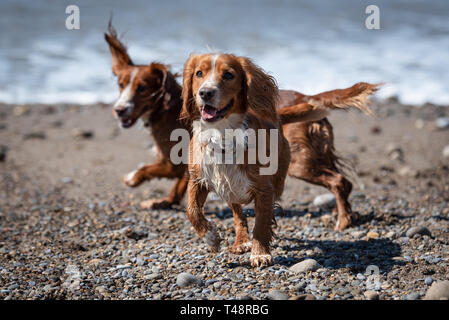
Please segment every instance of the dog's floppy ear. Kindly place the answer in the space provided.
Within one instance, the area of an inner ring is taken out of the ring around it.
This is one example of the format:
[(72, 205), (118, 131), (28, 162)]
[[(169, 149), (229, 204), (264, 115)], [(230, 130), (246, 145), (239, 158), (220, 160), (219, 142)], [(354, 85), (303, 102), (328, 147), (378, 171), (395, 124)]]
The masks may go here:
[(110, 19), (108, 26), (108, 33), (105, 33), (105, 39), (109, 45), (110, 50), (112, 57), (112, 71), (116, 76), (120, 69), (129, 65), (133, 65), (133, 63), (127, 52), (125, 45), (118, 40), (117, 34), (115, 30), (112, 25), (111, 21)]
[(183, 88), (182, 93), (183, 105), (180, 117), (182, 119), (191, 119), (199, 111), (195, 107), (195, 103), (192, 90), (192, 86), (193, 76), (195, 69), (197, 65), (198, 55), (194, 55), (192, 54), (186, 62), (184, 66), (183, 77)]
[(254, 64), (249, 58), (243, 57), (239, 57), (237, 58), (244, 72), (244, 77), (243, 81), (244, 93), (248, 107), (262, 117), (275, 121), (277, 120), (276, 108), (279, 98), (279, 91), (275, 79), (271, 76), (267, 74), (259, 67)]
[(152, 94), (158, 99), (162, 98), (164, 99), (163, 104), (165, 110), (168, 110), (173, 107), (177, 104), (178, 99), (172, 99), (171, 93), (173, 92), (178, 85), (176, 82), (175, 78), (171, 73), (168, 67), (160, 63), (151, 63), (149, 67), (152, 67), (152, 72), (158, 76), (160, 83), (160, 88)]

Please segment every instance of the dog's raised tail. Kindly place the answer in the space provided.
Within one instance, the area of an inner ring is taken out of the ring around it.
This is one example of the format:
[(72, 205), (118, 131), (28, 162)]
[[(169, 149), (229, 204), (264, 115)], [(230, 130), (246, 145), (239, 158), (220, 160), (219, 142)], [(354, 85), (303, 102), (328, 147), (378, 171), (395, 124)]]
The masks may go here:
[(370, 104), (369, 97), (378, 90), (382, 83), (376, 84), (371, 84), (363, 82), (359, 82), (348, 88), (342, 89), (338, 89), (321, 93), (313, 96), (304, 96), (304, 103), (282, 108), (277, 110), (278, 114), (280, 117), (282, 124), (293, 123), (293, 122), (318, 121), (328, 116), (329, 110), (338, 109), (347, 110), (351, 108), (355, 108), (369, 115), (374, 115), (369, 105)]

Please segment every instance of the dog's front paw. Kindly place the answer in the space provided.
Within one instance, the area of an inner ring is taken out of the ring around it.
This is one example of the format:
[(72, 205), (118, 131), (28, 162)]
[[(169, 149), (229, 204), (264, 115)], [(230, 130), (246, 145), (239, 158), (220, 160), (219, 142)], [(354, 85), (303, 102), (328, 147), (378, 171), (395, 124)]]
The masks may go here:
[(132, 187), (136, 187), (142, 183), (143, 181), (140, 174), (139, 174), (138, 170), (135, 170), (125, 175), (122, 180), (127, 186)]
[(272, 265), (272, 258), (270, 254), (264, 254), (260, 255), (251, 255), (250, 260), (251, 266), (255, 268), (258, 267), (260, 267)]
[(243, 243), (233, 243), (235, 244), (231, 247), (230, 252), (234, 254), (243, 254), (247, 252), (251, 251), (252, 246), (252, 242), (250, 241)]
[(208, 221), (208, 227), (207, 231), (204, 236), (204, 238), (206, 242), (213, 252), (218, 252), (220, 248), (221, 239), (219, 235), (218, 231), (214, 223), (210, 221)]
[(143, 209), (150, 209), (154, 210), (161, 209), (171, 209), (173, 204), (173, 203), (166, 198), (162, 198), (164, 199), (155, 199), (147, 200), (140, 202), (140, 207)]

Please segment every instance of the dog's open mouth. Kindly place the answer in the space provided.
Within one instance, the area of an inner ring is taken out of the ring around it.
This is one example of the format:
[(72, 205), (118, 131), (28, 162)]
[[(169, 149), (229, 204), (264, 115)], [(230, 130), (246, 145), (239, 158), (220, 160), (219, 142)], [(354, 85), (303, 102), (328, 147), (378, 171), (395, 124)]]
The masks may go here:
[(205, 105), (201, 110), (201, 116), (203, 120), (209, 122), (213, 122), (223, 118), (227, 113), (230, 109), (233, 104), (233, 99), (231, 99), (231, 101), (223, 108), (219, 110), (218, 109), (214, 107), (209, 105)]
[(134, 125), (134, 123), (137, 121), (134, 119), (129, 118), (127, 119), (121, 119), (120, 123), (121, 123), (122, 128), (129, 128)]

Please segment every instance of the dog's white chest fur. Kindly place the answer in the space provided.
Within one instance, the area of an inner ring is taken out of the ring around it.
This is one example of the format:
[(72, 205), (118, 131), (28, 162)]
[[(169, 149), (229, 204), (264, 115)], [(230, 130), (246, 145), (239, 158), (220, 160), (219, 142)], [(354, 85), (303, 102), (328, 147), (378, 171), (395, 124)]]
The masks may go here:
[[(235, 153), (229, 152), (229, 144), (227, 148), (226, 147), (226, 133), (225, 129), (240, 129), (245, 130), (242, 115), (231, 115), (229, 118), (223, 119), (217, 123), (211, 124), (198, 123), (193, 130), (195, 141), (198, 145), (195, 156), (201, 168), (201, 181), (212, 191), (225, 201), (232, 203), (248, 203), (251, 199), (250, 191), (251, 187), (250, 182), (246, 174), (235, 161)], [(221, 162), (215, 155), (226, 152), (224, 149), (228, 149), (226, 156), (233, 158), (232, 163), (226, 164), (223, 156)], [(235, 144), (230, 150), (235, 150)]]

